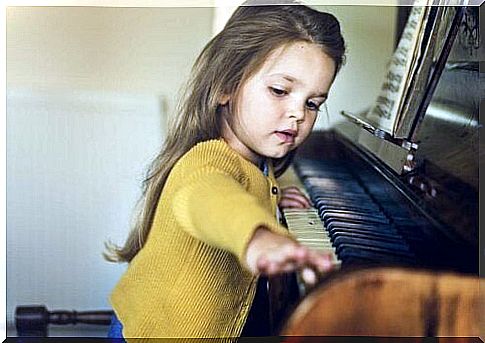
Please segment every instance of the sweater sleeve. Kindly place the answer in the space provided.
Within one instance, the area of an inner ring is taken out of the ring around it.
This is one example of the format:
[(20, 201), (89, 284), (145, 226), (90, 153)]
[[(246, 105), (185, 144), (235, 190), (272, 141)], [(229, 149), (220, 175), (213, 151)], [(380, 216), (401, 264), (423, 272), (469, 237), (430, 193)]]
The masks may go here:
[(276, 233), (291, 237), (286, 229), (278, 223), (271, 210), (266, 209), (255, 196), (246, 191), (242, 185), (230, 175), (213, 167), (205, 167), (198, 171), (196, 177), (191, 177), (188, 183), (183, 186), (175, 193), (172, 204), (176, 219), (185, 231), (196, 238), (208, 244), (231, 252), (237, 256), (242, 265), (247, 266), (244, 258), (247, 246), (255, 231), (261, 225)]

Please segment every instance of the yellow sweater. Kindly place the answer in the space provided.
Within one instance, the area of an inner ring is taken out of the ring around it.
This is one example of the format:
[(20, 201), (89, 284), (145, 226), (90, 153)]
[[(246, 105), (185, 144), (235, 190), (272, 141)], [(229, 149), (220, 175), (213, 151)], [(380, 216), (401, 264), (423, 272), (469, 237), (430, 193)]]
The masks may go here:
[(116, 314), (123, 323), (123, 337), (236, 337), (240, 335), (254, 297), (257, 278), (251, 275), (244, 261), (245, 249), (256, 228), (262, 225), (275, 232), (285, 235), (289, 235), (287, 230), (276, 221), (276, 214), (279, 191), (271, 168), (267, 178), (259, 168), (238, 154), (222, 140), (212, 140), (197, 144), (176, 163), (169, 176), (159, 201), (153, 224), (145, 245), (130, 263), (128, 268), (111, 294), (110, 301)]

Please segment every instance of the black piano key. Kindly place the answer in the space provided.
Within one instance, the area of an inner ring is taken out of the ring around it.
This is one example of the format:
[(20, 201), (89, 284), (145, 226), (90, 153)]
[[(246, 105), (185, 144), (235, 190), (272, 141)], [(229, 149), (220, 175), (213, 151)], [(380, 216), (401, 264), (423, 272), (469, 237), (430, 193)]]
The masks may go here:
[(370, 254), (373, 254), (377, 256), (384, 257), (392, 256), (410, 260), (415, 261), (414, 255), (408, 252), (396, 250), (389, 250), (384, 247), (372, 246), (368, 245), (351, 243), (344, 242), (346, 243), (341, 243), (335, 246), (337, 256), (344, 250), (353, 249), (361, 251), (366, 251)]
[(365, 218), (373, 221), (374, 222), (385, 223), (389, 223), (389, 219), (381, 213), (377, 212), (370, 212), (353, 210), (323, 209), (318, 208), (320, 217), (324, 220), (332, 218)]
[(380, 211), (378, 207), (372, 206), (365, 206), (365, 204), (356, 204), (348, 203), (350, 204), (341, 205), (340, 202), (313, 201), (314, 207), (322, 211), (327, 210), (344, 210), (365, 213), (379, 213), (382, 215), (386, 215), (381, 211)]
[(376, 205), (372, 203), (359, 203), (355, 202), (353, 203), (344, 201), (336, 200), (330, 201), (322, 199), (311, 199), (315, 207), (319, 207), (323, 209), (342, 209), (371, 212), (371, 211), (375, 212), (379, 212), (380, 208)]
[(311, 198), (315, 200), (315, 201), (319, 200), (323, 202), (330, 202), (342, 204), (351, 204), (363, 206), (370, 206), (379, 208), (379, 204), (374, 201), (368, 194), (363, 193), (359, 194), (355, 194), (351, 196), (342, 192), (324, 192), (320, 190), (316, 190), (312, 191), (310, 188), (306, 188), (309, 190)]
[(308, 190), (312, 195), (315, 198), (331, 200), (341, 200), (347, 202), (351, 202), (357, 203), (360, 201), (365, 200), (372, 201), (368, 195), (364, 193), (358, 194), (351, 191), (342, 190), (340, 191), (336, 191), (324, 190), (326, 191), (318, 190), (312, 190), (312, 187), (307, 187)]
[(331, 230), (334, 228), (348, 228), (367, 229), (376, 231), (381, 232), (398, 233), (397, 229), (391, 225), (387, 224), (365, 223), (359, 222), (337, 221), (332, 222), (325, 225), (327, 230)]
[(380, 211), (382, 209), (375, 203), (374, 203), (372, 199), (367, 197), (356, 197), (352, 199), (343, 198), (343, 197), (337, 194), (332, 196), (325, 195), (311, 194), (311, 198), (313, 202), (322, 206), (336, 206), (358, 208), (362, 208), (372, 210)]
[(358, 182), (350, 176), (345, 182), (341, 182), (342, 180), (338, 180), (339, 182), (335, 182), (337, 181), (335, 177), (324, 177), (312, 176), (308, 176), (304, 178), (307, 183), (312, 184), (318, 185), (324, 189), (330, 189), (335, 187), (342, 188), (347, 188), (352, 187), (357, 188), (361, 188)]
[(351, 189), (343, 189), (336, 191), (329, 189), (323, 189), (317, 186), (314, 186), (307, 184), (304, 186), (309, 190), (313, 197), (318, 197), (331, 199), (335, 198), (344, 200), (345, 201), (356, 202), (362, 199), (371, 199), (371, 197), (366, 193), (362, 191), (361, 192), (357, 192)]
[(358, 184), (352, 185), (354, 184), (340, 185), (325, 186), (320, 182), (317, 181), (319, 180), (307, 180), (306, 179), (305, 184), (308, 188), (313, 188), (320, 191), (322, 194), (329, 193), (343, 192), (357, 194), (368, 194), (361, 188), (360, 188)]
[(347, 264), (351, 258), (353, 261), (367, 261), (378, 262), (382, 264), (395, 264), (414, 265), (418, 263), (416, 259), (398, 255), (390, 254), (387, 252), (378, 251), (375, 249), (363, 249), (359, 246), (343, 245), (337, 253), (338, 258), (341, 260), (343, 265)]
[(304, 184), (310, 188), (314, 188), (322, 192), (333, 192), (342, 190), (351, 191), (355, 192), (357, 194), (361, 194), (365, 193), (368, 194), (358, 183), (350, 181), (344, 180), (330, 180), (318, 178), (308, 178), (303, 180)]
[(369, 224), (388, 224), (390, 223), (389, 219), (385, 218), (368, 216), (355, 214), (345, 214), (333, 213), (332, 215), (324, 219), (322, 218), (325, 224), (327, 225), (332, 222), (338, 221), (339, 222), (343, 222)]
[(403, 243), (395, 242), (386, 242), (373, 239), (366, 238), (352, 237), (340, 235), (335, 236), (337, 237), (331, 237), (331, 241), (333, 241), (334, 245), (338, 251), (341, 246), (345, 244), (350, 244), (357, 245), (360, 247), (376, 248), (394, 255), (403, 255), (411, 257), (415, 257), (413, 253), (409, 251), (409, 247)]
[(330, 237), (339, 236), (345, 236), (365, 238), (374, 239), (383, 241), (394, 242), (401, 242), (405, 241), (401, 235), (384, 233), (373, 230), (350, 229), (334, 228), (333, 230), (329, 230)]
[(389, 265), (403, 267), (414, 267), (419, 266), (419, 262), (412, 260), (405, 260), (393, 257), (385, 259), (381, 257), (377, 257), (372, 255), (368, 256), (360, 254), (355, 256), (350, 253), (345, 255), (344, 259), (342, 259), (341, 269), (344, 269), (348, 267), (353, 267), (361, 265), (364, 266), (378, 266), (382, 265), (389, 266)]
[(351, 201), (348, 201), (339, 197), (327, 198), (320, 197), (316, 197), (311, 199), (315, 205), (325, 208), (330, 208), (343, 209), (345, 208), (359, 210), (364, 210), (368, 212), (379, 212), (383, 213), (380, 208), (369, 199), (362, 198)]

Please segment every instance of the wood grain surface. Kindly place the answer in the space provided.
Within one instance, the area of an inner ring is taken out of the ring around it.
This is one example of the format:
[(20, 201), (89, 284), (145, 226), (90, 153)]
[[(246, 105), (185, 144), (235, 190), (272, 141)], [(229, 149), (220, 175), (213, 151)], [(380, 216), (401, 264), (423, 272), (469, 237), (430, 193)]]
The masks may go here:
[(281, 333), (284, 336), (355, 336), (446, 336), (479, 337), (484, 327), (484, 298), (479, 286), (484, 287), (483, 279), (473, 276), (398, 268), (373, 268), (342, 273), (331, 278), (314, 289), (296, 308), (286, 323)]

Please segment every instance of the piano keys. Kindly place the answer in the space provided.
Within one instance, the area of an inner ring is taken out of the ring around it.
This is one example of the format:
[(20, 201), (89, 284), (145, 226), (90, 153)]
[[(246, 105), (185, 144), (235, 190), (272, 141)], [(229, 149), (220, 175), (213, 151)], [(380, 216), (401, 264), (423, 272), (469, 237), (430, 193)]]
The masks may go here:
[(384, 182), (375, 171), (362, 163), (331, 159), (317, 161), (303, 158), (295, 161), (295, 172), (303, 182), (293, 179), (310, 198), (314, 206), (310, 209), (284, 209), (283, 213), (289, 230), (303, 244), (314, 249), (331, 253), (334, 257), (337, 265), (347, 266), (364, 265), (395, 265), (439, 269), (444, 268), (470, 272), (476, 271), (477, 256), (469, 251), (465, 243), (459, 241), (457, 237), (448, 237), (436, 231), (432, 223), (423, 215), (411, 211), (405, 197), (382, 186)]

